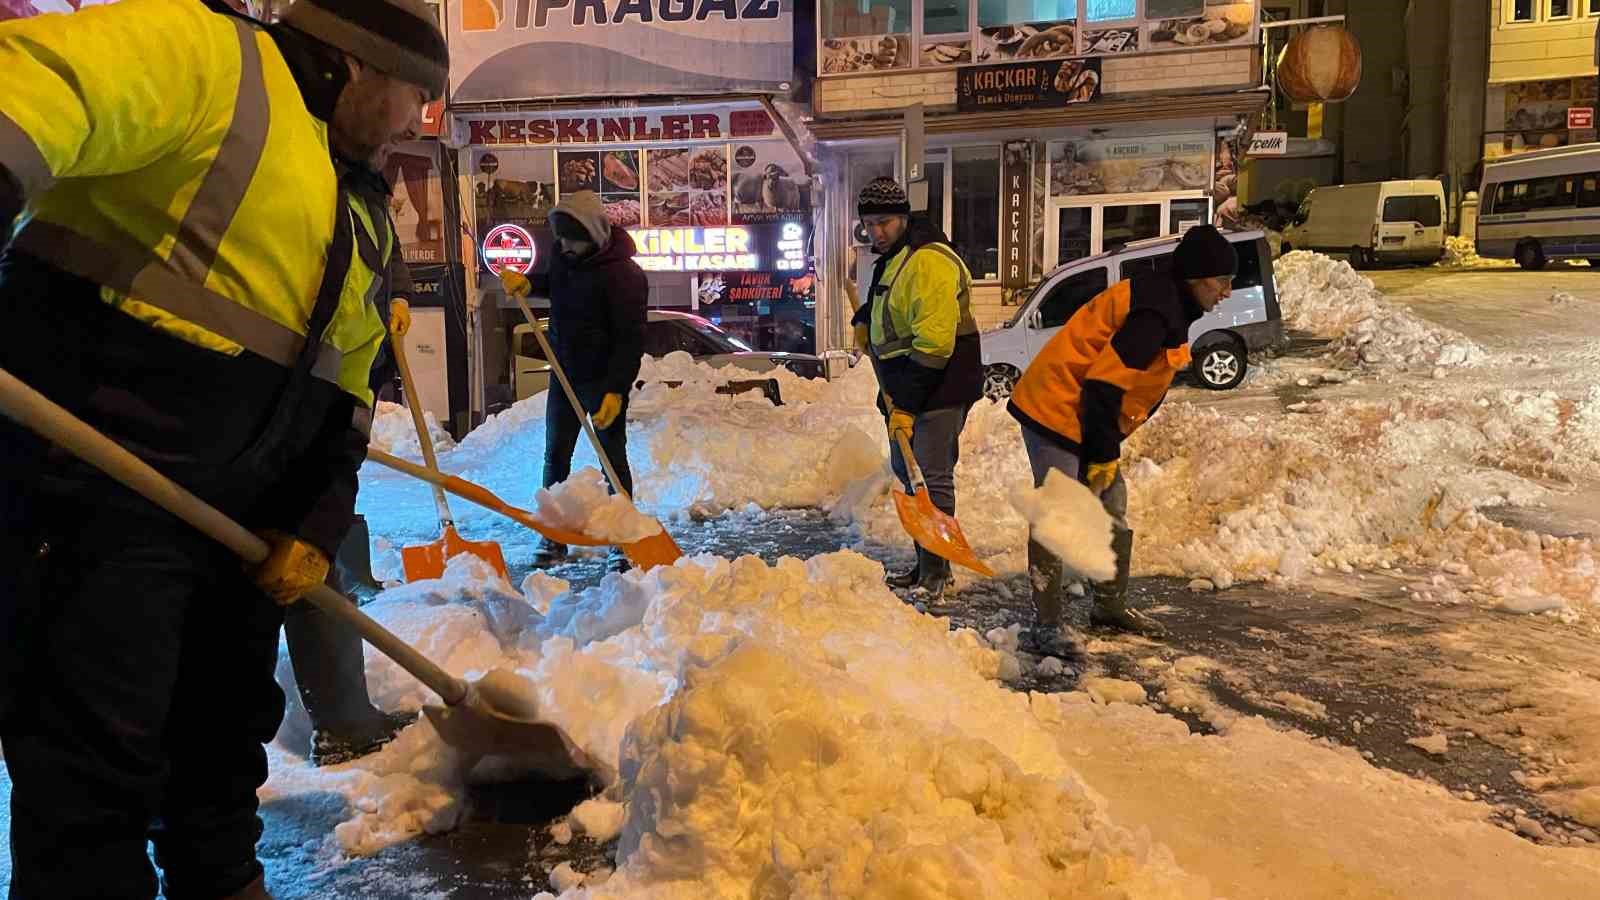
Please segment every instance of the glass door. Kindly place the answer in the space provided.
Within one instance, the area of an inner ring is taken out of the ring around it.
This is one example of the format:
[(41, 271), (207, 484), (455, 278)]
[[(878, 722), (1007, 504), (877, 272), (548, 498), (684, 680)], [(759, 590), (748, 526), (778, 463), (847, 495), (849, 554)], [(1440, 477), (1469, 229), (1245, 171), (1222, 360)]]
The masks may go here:
[(1111, 251), (1133, 242), (1181, 233), (1189, 227), (1209, 220), (1210, 200), (1193, 191), (1178, 195), (1126, 197), (1116, 200), (1087, 200), (1080, 198), (1052, 201), (1046, 221), (1046, 253), (1054, 257), (1046, 261), (1048, 270), (1073, 261)]

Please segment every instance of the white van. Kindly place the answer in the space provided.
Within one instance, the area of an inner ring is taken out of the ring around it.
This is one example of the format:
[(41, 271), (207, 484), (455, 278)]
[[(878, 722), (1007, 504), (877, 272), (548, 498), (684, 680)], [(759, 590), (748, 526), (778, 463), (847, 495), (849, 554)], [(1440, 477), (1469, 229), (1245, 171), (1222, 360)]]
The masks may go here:
[(1386, 262), (1433, 264), (1443, 256), (1445, 242), (1443, 185), (1439, 180), (1402, 180), (1315, 188), (1305, 198), (1291, 225), (1284, 231), (1281, 253), (1299, 249), (1346, 256), (1355, 269)]
[[(982, 334), (982, 357), (985, 367), (985, 394), (996, 401), (1008, 397), (1033, 358), (1080, 308), (1113, 284), (1139, 274), (1169, 270), (1180, 237), (1171, 236), (1132, 243), (1118, 250), (1071, 262), (1046, 275), (1006, 327)], [(1189, 334), (1192, 358), (1191, 373), (1202, 387), (1215, 390), (1229, 390), (1244, 381), (1250, 353), (1280, 345), (1286, 340), (1273, 274), (1271, 252), (1262, 231), (1224, 233), (1238, 254), (1239, 266), (1230, 297), (1192, 325)]]
[(1539, 270), (1550, 260), (1581, 258), (1600, 265), (1600, 144), (1592, 143), (1520, 154), (1486, 164), (1480, 191), (1480, 207), (1475, 237), (1476, 252), (1484, 258), (1514, 258), (1524, 269)]

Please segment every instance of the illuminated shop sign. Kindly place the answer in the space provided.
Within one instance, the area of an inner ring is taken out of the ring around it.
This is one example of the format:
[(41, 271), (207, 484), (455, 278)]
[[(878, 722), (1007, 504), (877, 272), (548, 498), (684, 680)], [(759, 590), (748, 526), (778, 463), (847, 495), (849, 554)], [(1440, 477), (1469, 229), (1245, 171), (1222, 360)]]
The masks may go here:
[(526, 229), (514, 224), (502, 224), (491, 229), (485, 237), (482, 246), (484, 260), (490, 271), (497, 276), (505, 269), (525, 275), (532, 271), (537, 259), (537, 249), (532, 236)]
[(699, 272), (756, 271), (760, 270), (803, 271), (807, 268), (806, 243), (807, 226), (791, 222), (761, 225), (693, 228), (641, 228), (628, 230), (638, 249), (634, 260), (646, 271)]

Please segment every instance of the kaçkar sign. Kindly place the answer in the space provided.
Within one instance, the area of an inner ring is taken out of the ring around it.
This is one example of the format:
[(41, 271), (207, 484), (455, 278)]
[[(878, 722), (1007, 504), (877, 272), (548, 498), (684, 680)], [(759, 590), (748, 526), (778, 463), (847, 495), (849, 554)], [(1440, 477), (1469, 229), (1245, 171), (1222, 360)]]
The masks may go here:
[(487, 102), (541, 98), (729, 93), (775, 89), (792, 78), (793, 0), (462, 0), (448, 5), (447, 26), (452, 58), (451, 79), (453, 102)]

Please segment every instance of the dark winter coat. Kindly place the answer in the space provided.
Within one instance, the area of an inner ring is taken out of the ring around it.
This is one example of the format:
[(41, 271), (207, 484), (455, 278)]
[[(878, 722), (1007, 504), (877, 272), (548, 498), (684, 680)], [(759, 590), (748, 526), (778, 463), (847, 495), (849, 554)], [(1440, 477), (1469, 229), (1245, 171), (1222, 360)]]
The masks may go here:
[(604, 385), (604, 393), (629, 394), (639, 374), (648, 306), (648, 284), (645, 274), (633, 260), (636, 249), (631, 237), (621, 228), (610, 225), (596, 197), (581, 192), (563, 200), (551, 215), (568, 215), (582, 223), (600, 247), (589, 256), (575, 260), (557, 252), (547, 275), (533, 277), (534, 291), (550, 297), (550, 340), (557, 359), (575, 385)]

